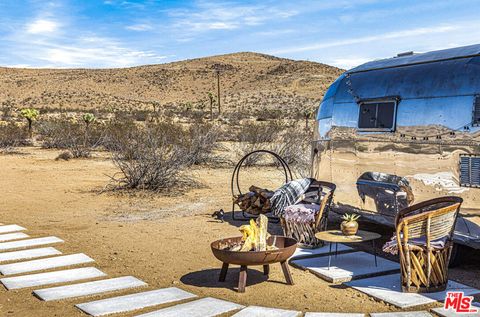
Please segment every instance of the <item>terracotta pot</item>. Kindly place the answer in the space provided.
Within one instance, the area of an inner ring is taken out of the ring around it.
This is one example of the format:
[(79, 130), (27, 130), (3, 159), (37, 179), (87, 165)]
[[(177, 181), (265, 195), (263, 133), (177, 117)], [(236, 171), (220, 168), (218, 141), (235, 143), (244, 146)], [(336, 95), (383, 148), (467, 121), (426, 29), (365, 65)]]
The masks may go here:
[(341, 230), (344, 235), (349, 236), (355, 235), (358, 231), (358, 222), (354, 221), (343, 221), (341, 224)]

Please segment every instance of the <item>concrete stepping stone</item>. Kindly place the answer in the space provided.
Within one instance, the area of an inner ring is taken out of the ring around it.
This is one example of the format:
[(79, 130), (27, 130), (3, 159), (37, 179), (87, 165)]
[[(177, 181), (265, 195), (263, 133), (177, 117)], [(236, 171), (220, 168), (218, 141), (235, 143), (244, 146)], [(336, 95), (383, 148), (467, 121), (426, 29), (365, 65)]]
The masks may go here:
[[(328, 254), (330, 249), (328, 244), (318, 248), (303, 248), (297, 247), (296, 251), (295, 252), (291, 258), (293, 259), (298, 257), (313, 256), (319, 256), (323, 255)], [(340, 252), (350, 251), (354, 251), (354, 249), (344, 244), (339, 243), (337, 251)], [(335, 252), (335, 247), (333, 244), (332, 248), (332, 252)]]
[(406, 293), (402, 292), (400, 281), (400, 274), (393, 274), (391, 275), (381, 276), (349, 282), (345, 284), (350, 286), (366, 294), (375, 298), (389, 303), (403, 309), (432, 303), (438, 301), (444, 301), (447, 292), (463, 291), (466, 296), (468, 296), (480, 293), (480, 290), (452, 281), (449, 282), (445, 291), (433, 293), (425, 293), (421, 294), (417, 293)]
[(379, 274), (387, 274), (399, 271), (399, 264), (395, 262), (379, 257), (377, 257), (378, 266), (375, 266), (374, 255), (364, 252), (353, 252), (351, 253), (340, 254), (335, 258), (334, 254), (331, 258), (331, 265), (329, 270), (328, 265), (329, 256), (302, 259), (289, 261), (291, 265), (299, 267), (302, 269), (307, 270), (316, 275), (329, 282), (336, 283), (346, 282), (363, 277), (366, 277)]
[(90, 267), (81, 268), (66, 270), (43, 273), (21, 276), (5, 278), (0, 279), (0, 281), (8, 290), (25, 288), (29, 287), (40, 286), (51, 284), (69, 282), (106, 276), (106, 274), (96, 268)]
[(208, 297), (202, 299), (162, 309), (148, 313), (136, 316), (139, 317), (175, 317), (179, 316), (186, 317), (211, 317), (219, 315), (236, 310), (244, 308), (244, 306), (234, 303), (218, 299)]
[(365, 314), (363, 313), (333, 313), (313, 312), (307, 312), (305, 315), (305, 317), (365, 317)]
[(80, 264), (94, 262), (94, 260), (83, 253), (67, 255), (48, 258), (8, 264), (0, 265), (0, 273), (4, 275), (10, 275), (43, 270), (67, 266)]
[(174, 287), (167, 288), (144, 292), (89, 302), (75, 305), (78, 308), (88, 314), (94, 316), (100, 316), (110, 314), (130, 311), (177, 301), (198, 297), (193, 294)]
[(290, 310), (286, 310), (266, 307), (256, 306), (250, 306), (243, 309), (239, 312), (233, 315), (232, 317), (298, 317), (302, 315), (302, 312), (298, 311)]
[(132, 276), (124, 276), (126, 277), (121, 277), (96, 281), (70, 285), (37, 290), (33, 292), (36, 296), (45, 301), (50, 301), (83, 296), (92, 295), (109, 292), (138, 287), (146, 286), (146, 283)]
[(438, 308), (434, 308), (430, 310), (434, 312), (434, 313), (442, 317), (454, 317), (458, 316), (467, 317), (480, 317), (480, 303), (476, 302), (478, 303), (472, 303), (472, 309), (477, 309), (477, 313), (460, 313), (462, 314), (457, 313), (452, 310), (447, 310), (442, 307)]
[(22, 231), (26, 230), (26, 229), (20, 226), (13, 224), (15, 225), (6, 225), (0, 226), (0, 234), (14, 232), (18, 231)]
[(21, 232), (14, 232), (16, 233), (0, 234), (0, 242), (22, 239), (27, 238), (30, 236), (26, 234)]
[(42, 245), (44, 245), (56, 243), (60, 243), (64, 242), (64, 241), (56, 237), (52, 236), (48, 237), (36, 238), (16, 241), (6, 242), (0, 243), (0, 251), (6, 250), (17, 249), (32, 247)]
[(45, 247), (47, 248), (27, 249), (29, 250), (16, 251), (6, 252), (0, 253), (0, 262), (12, 261), (17, 260), (22, 260), (49, 256), (63, 254), (56, 249), (52, 247)]
[(412, 312), (402, 312), (382, 313), (370, 313), (370, 317), (431, 317), (433, 316), (429, 313), (425, 311), (414, 311)]

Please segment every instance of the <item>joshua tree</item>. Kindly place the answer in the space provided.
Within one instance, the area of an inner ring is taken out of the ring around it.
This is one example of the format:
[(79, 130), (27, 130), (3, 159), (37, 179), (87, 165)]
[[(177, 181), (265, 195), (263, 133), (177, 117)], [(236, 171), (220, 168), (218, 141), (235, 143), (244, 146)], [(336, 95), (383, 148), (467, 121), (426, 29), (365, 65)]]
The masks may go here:
[(305, 130), (308, 130), (308, 125), (309, 119), (313, 116), (314, 112), (314, 110), (310, 109), (305, 109), (304, 108), (303, 113), (305, 120)]
[(199, 110), (200, 110), (202, 114), (202, 118), (204, 115), (204, 110), (206, 106), (204, 102), (204, 100), (200, 100), (197, 104), (198, 105), (196, 105)]
[(22, 117), (23, 117), (27, 120), (28, 124), (28, 127), (29, 137), (32, 138), (32, 124), (34, 120), (35, 122), (39, 115), (39, 111), (35, 109), (31, 108), (25, 108), (20, 111)]
[(212, 92), (208, 92), (208, 96), (210, 104), (210, 116), (213, 121), (213, 106), (215, 102), (215, 98)]
[(95, 122), (96, 118), (94, 114), (90, 113), (87, 113), (82, 116), (84, 122), (86, 126), (85, 128), (84, 141), (84, 145), (86, 148), (88, 137), (89, 128), (91, 123)]

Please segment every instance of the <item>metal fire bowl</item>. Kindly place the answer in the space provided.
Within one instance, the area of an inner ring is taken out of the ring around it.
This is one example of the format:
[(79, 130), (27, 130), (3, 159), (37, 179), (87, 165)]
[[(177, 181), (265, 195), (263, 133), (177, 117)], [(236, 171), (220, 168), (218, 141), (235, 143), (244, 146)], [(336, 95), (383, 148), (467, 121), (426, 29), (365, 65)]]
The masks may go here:
[(296, 249), (297, 245), (297, 241), (292, 238), (281, 236), (271, 236), (267, 241), (267, 245), (272, 245), (275, 240), (275, 246), (279, 248), (277, 250), (263, 251), (255, 251), (241, 252), (237, 251), (221, 250), (219, 246), (231, 245), (236, 244), (241, 242), (241, 237), (225, 238), (227, 239), (218, 240), (211, 243), (211, 248), (214, 255), (217, 259), (224, 263), (233, 264), (244, 266), (259, 265), (265, 265), (280, 262), (285, 262), (292, 256)]

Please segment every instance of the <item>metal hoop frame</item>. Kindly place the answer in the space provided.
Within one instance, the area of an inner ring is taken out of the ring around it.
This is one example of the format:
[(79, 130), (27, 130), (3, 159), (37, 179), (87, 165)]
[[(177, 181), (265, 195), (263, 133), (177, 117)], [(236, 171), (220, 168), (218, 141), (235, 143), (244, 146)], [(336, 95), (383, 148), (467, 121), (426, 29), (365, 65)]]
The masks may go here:
[[(236, 197), (236, 192), (238, 195), (242, 195), (239, 182), (239, 176), (241, 168), (248, 157), (254, 154), (262, 153), (263, 154), (268, 154), (272, 156), (279, 161), (285, 175), (285, 184), (294, 179), (292, 173), (288, 165), (283, 158), (282, 158), (277, 154), (271, 151), (267, 150), (255, 150), (245, 155), (236, 165), (232, 174), (231, 181), (231, 188), (232, 198)], [(242, 214), (243, 218), (235, 218), (235, 204), (233, 201), (232, 206), (232, 220), (245, 220), (254, 219), (259, 216), (248, 216), (246, 212), (242, 210)], [(277, 224), (280, 221), (278, 217), (272, 216), (268, 218), (276, 221)]]

